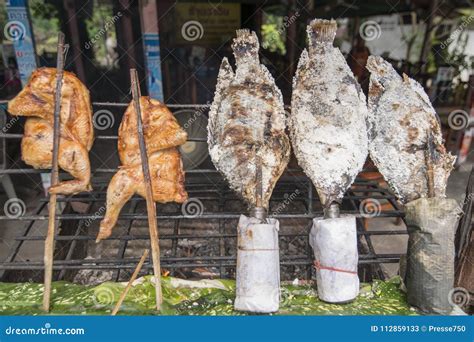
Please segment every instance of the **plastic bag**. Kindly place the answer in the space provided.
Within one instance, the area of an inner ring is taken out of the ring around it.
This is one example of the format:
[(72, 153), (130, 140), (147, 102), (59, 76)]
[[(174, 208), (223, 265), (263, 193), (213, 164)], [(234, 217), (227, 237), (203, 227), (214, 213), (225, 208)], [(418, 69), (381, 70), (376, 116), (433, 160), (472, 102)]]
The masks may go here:
[(459, 210), (456, 200), (443, 198), (421, 198), (406, 204), (405, 209), (409, 235), (405, 284), (407, 289), (407, 297), (408, 303), (428, 313), (447, 314), (451, 312), (453, 307), (450, 293), (454, 286), (454, 236)]

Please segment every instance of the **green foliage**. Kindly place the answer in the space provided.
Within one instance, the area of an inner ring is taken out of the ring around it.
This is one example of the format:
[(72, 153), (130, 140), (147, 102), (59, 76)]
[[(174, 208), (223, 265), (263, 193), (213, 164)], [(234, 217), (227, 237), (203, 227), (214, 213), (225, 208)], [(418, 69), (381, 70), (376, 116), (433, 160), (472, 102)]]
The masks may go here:
[(51, 4), (47, 3), (43, 0), (29, 0), (29, 7), (35, 41), (37, 54), (41, 55), (45, 52), (55, 53), (57, 49), (57, 33), (60, 29), (60, 22), (58, 18), (58, 13), (55, 7)]
[[(372, 284), (361, 284), (360, 294), (353, 302), (340, 305), (326, 303), (319, 300), (315, 289), (310, 285), (283, 285), (281, 289), (280, 314), (287, 315), (416, 315), (416, 311), (407, 305), (405, 294), (399, 290), (400, 280), (396, 278), (389, 281), (376, 281)], [(235, 297), (235, 280), (188, 281), (163, 276), (162, 283), (163, 297), (164, 301), (162, 314), (171, 315), (243, 315), (246, 313), (234, 311), (233, 304)], [(125, 287), (125, 283), (106, 282), (97, 286), (85, 286), (64, 282), (53, 282), (52, 314), (110, 314)], [(41, 309), (43, 285), (32, 283), (0, 283), (0, 315), (27, 315), (44, 314)], [(155, 315), (155, 291), (150, 275), (139, 279), (131, 288), (118, 314), (139, 315)]]
[(278, 53), (282, 55), (286, 55), (286, 48), (285, 44), (286, 38), (286, 29), (284, 25), (284, 17), (277, 14), (270, 13), (264, 12), (263, 19), (263, 23), (261, 27), (262, 41), (262, 47), (269, 50), (269, 51)]
[[(116, 41), (116, 34), (114, 25), (114, 21), (118, 19), (113, 17), (113, 11), (112, 2), (105, 3), (95, 0), (93, 14), (89, 19), (85, 20), (87, 32), (91, 42), (88, 44), (93, 49), (96, 61), (103, 66), (112, 66), (114, 61), (114, 56), (111, 56), (111, 52), (107, 50), (106, 42), (109, 38)], [(90, 48), (87, 45), (86, 48)]]
[(436, 54), (431, 54), (428, 61), (429, 65), (428, 72), (435, 73), (440, 66), (449, 65), (453, 67), (455, 71), (454, 77), (456, 77), (465, 71), (471, 73), (474, 66), (474, 56), (470, 56), (466, 54), (466, 49), (468, 41), (468, 28), (474, 24), (474, 11), (468, 11), (466, 15), (464, 15), (459, 18), (458, 25), (454, 27), (453, 31), (446, 35), (433, 38), (432, 45), (434, 46), (438, 45), (440, 47)]

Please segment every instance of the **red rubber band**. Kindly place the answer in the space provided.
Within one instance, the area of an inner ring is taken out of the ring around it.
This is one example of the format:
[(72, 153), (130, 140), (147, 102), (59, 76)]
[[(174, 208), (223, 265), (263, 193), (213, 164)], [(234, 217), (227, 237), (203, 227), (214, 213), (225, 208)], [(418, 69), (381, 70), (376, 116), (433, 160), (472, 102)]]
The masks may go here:
[(316, 270), (322, 270), (320, 269), (327, 270), (338, 272), (353, 274), (357, 275), (357, 272), (346, 270), (330, 267), (322, 266), (319, 261), (315, 260), (313, 263)]

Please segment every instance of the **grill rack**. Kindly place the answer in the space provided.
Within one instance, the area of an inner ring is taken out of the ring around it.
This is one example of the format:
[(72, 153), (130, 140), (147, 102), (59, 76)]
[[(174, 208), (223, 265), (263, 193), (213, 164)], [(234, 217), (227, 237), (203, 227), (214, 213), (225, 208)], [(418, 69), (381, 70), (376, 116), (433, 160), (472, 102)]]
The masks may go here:
[[(160, 233), (160, 242), (171, 241), (171, 247), (162, 247), (162, 268), (170, 270), (172, 275), (181, 270), (203, 267), (217, 269), (220, 277), (234, 276), (237, 255), (226, 251), (226, 240), (237, 238), (236, 229), (227, 233), (222, 221), (235, 220), (235, 226), (242, 210), (238, 211), (226, 209), (226, 203), (239, 200), (215, 169), (206, 168), (186, 170), (186, 188), (190, 198), (218, 202), (218, 210), (203, 213), (197, 217), (182, 214), (179, 205), (175, 205), (175, 211), (164, 214), (159, 203), (157, 212), (159, 230), (161, 220), (170, 220), (175, 224), (172, 233)], [(133, 196), (128, 209), (124, 207), (119, 217), (119, 222), (126, 222), (125, 234), (110, 236), (109, 241), (118, 240), (119, 247), (115, 258), (97, 258), (93, 259), (75, 258), (79, 246), (95, 240), (95, 236), (87, 232), (88, 228), (87, 222), (100, 221), (103, 215), (93, 210), (94, 206), (104, 202), (108, 181), (97, 175), (116, 173), (117, 168), (97, 168), (92, 170), (92, 181), (94, 190), (92, 192), (58, 198), (58, 203), (65, 203), (65, 210), (56, 216), (61, 224), (78, 222), (64, 235), (55, 235), (56, 247), (61, 244), (64, 251), (60, 256), (55, 255), (54, 268), (54, 279), (61, 280), (67, 278), (68, 272), (76, 272), (80, 270), (113, 270), (115, 280), (134, 269), (139, 259), (138, 257), (125, 257), (130, 241), (149, 240), (148, 234), (131, 234), (134, 222), (147, 221), (146, 211), (139, 212), (138, 208), (146, 201), (140, 197)], [(288, 278), (300, 278), (311, 279), (314, 274), (312, 263), (312, 251), (307, 240), (313, 217), (323, 216), (323, 212), (312, 183), (299, 169), (288, 168), (276, 186), (271, 201), (271, 205), (281, 203), (287, 199), (287, 194), (298, 190), (301, 195), (295, 200), (303, 205), (305, 209), (298, 212), (283, 210), (273, 215), (270, 208), (270, 216), (283, 220), (305, 220), (305, 228), (297, 232), (284, 232), (285, 225), (282, 221), (279, 237), (281, 246), (283, 240), (302, 239), (305, 244), (299, 254), (289, 254), (281, 249), (280, 266), (289, 268)], [(373, 278), (385, 279), (385, 274), (379, 266), (384, 263), (397, 263), (402, 255), (376, 253), (371, 240), (371, 236), (385, 236), (407, 234), (406, 229), (365, 231), (363, 221), (371, 218), (361, 214), (360, 205), (366, 200), (385, 200), (395, 209), (381, 211), (376, 217), (390, 217), (403, 219), (404, 215), (394, 195), (374, 181), (357, 179), (345, 195), (341, 207), (341, 214), (350, 214), (356, 216), (359, 250), (359, 271), (365, 267), (364, 280), (369, 281)], [(24, 224), (15, 237), (7, 258), (0, 263), (0, 281), (6, 281), (14, 270), (27, 272), (44, 270), (43, 261), (18, 260), (18, 253), (26, 241), (44, 241), (45, 235), (31, 235), (32, 228), (36, 222), (48, 220), (48, 216), (41, 213), (47, 206), (48, 198), (43, 198), (34, 210), (16, 218), (0, 216), (0, 221), (13, 220)], [(204, 239), (219, 244), (219, 255), (196, 255), (182, 256), (177, 253), (177, 245), (184, 239), (198, 241)], [(179, 227), (184, 220), (217, 221), (217, 231), (209, 234), (180, 233)], [(0, 169), (0, 177), (5, 174), (38, 173), (50, 171), (28, 168)], [(104, 107), (119, 108), (126, 107), (129, 103), (94, 102), (93, 107)], [(185, 105), (169, 104), (170, 108), (201, 110), (208, 108), (208, 105)], [(87, 213), (81, 214), (72, 211), (71, 202), (87, 203)], [(8, 139), (17, 140), (22, 138), (23, 134), (0, 133), (0, 139)], [(118, 136), (102, 134), (96, 136), (95, 140), (115, 140)], [(146, 273), (153, 268), (149, 259), (142, 267)], [(291, 273), (291, 269), (297, 267), (304, 269), (303, 273)], [(187, 141), (206, 141), (206, 139), (190, 138)]]

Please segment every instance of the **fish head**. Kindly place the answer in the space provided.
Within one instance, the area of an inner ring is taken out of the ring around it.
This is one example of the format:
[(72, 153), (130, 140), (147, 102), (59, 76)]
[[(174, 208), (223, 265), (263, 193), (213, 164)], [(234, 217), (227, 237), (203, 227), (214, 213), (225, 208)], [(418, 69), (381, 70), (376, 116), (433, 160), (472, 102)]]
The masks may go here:
[(385, 87), (389, 83), (393, 81), (401, 81), (402, 79), (401, 77), (389, 62), (385, 60), (380, 56), (376, 56), (370, 55), (368, 59), (366, 67), (371, 73), (371, 81), (375, 81)]
[(236, 31), (237, 37), (233, 40), (232, 47), (237, 64), (248, 63), (254, 64), (259, 62), (259, 58), (258, 54), (259, 50), (259, 42), (256, 33), (247, 29), (240, 29)]

